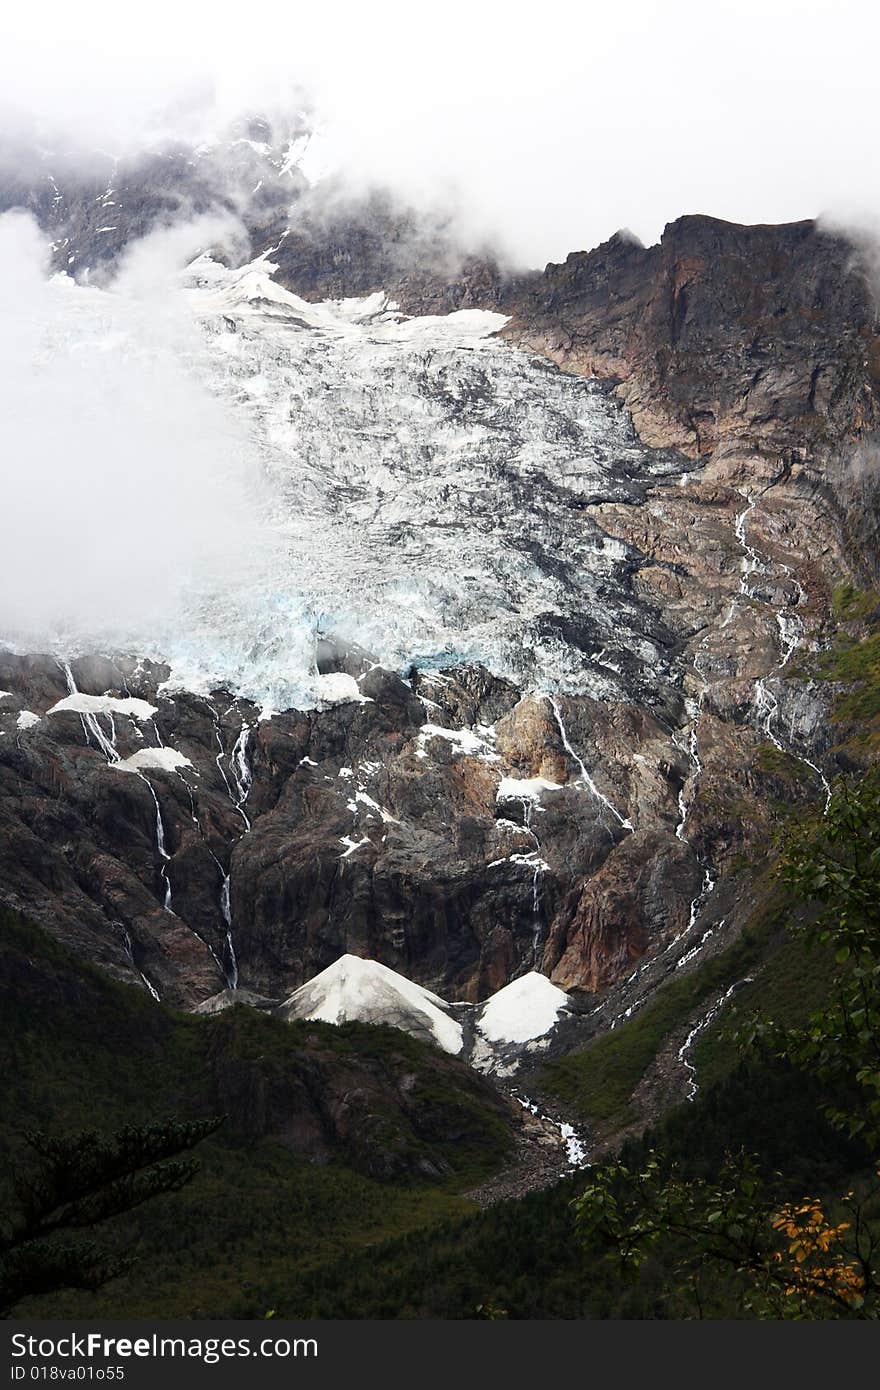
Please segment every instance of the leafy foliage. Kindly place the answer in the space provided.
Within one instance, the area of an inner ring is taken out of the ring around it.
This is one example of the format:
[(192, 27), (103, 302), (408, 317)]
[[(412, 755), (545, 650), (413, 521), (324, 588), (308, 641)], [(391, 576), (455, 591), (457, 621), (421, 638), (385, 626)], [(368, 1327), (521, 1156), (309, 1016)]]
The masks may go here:
[(619, 1161), (599, 1168), (575, 1204), (578, 1233), (587, 1252), (607, 1252), (624, 1273), (639, 1268), (657, 1248), (675, 1242), (680, 1248), (676, 1269), (699, 1296), (699, 1280), (707, 1261), (727, 1266), (739, 1282), (745, 1308), (760, 1317), (876, 1316), (880, 1308), (880, 1271), (876, 1264), (877, 1239), (867, 1215), (880, 1187), (846, 1194), (840, 1201), (852, 1219), (836, 1220), (818, 1197), (778, 1205), (773, 1190), (747, 1155), (727, 1159), (717, 1179), (688, 1179), (653, 1152), (640, 1170)]
[[(836, 1200), (837, 1214), (817, 1196), (779, 1203), (780, 1173), (768, 1181), (751, 1155), (727, 1156), (719, 1179), (687, 1176), (659, 1150), (651, 1150), (638, 1169), (620, 1159), (597, 1169), (576, 1203), (578, 1229), (587, 1251), (610, 1250), (622, 1268), (638, 1268), (660, 1244), (680, 1244), (679, 1274), (695, 1281), (706, 1262), (725, 1263), (744, 1284), (747, 1305), (760, 1316), (880, 1316), (880, 1267), (877, 1263), (876, 1211), (880, 1187), (862, 1182)], [(782, 878), (791, 892), (811, 909), (805, 923), (792, 926), (808, 942), (832, 949), (838, 969), (832, 1002), (811, 1016), (806, 1027), (785, 1029), (755, 1021), (743, 1039), (746, 1046), (762, 1045), (777, 1060), (820, 1078), (826, 1089), (822, 1108), (831, 1125), (874, 1146), (880, 1144), (880, 773), (873, 771), (857, 787), (841, 781), (823, 821), (790, 829), (782, 863)]]
[(12, 1185), (17, 1201), (0, 1228), (0, 1309), (11, 1306), (27, 1296), (65, 1287), (96, 1289), (127, 1267), (127, 1261), (109, 1255), (90, 1240), (71, 1239), (71, 1233), (99, 1225), (164, 1193), (181, 1190), (198, 1172), (198, 1161), (179, 1157), (221, 1126), (221, 1118), (186, 1123), (173, 1119), (142, 1126), (127, 1125), (108, 1138), (93, 1130), (56, 1137), (29, 1132), (25, 1139), (36, 1161), (13, 1170)]
[[(783, 863), (783, 878), (799, 898), (815, 906), (816, 917), (801, 929), (808, 942), (830, 947), (839, 967), (832, 1003), (812, 1015), (806, 1028), (778, 1031), (773, 1041), (778, 1055), (786, 1056), (805, 1069), (816, 1069), (841, 1099), (827, 1108), (830, 1121), (854, 1134), (862, 1133), (872, 1146), (880, 1145), (880, 770), (873, 770), (857, 788), (841, 781), (825, 818), (816, 831), (802, 825), (791, 830)], [(854, 1081), (859, 1094), (851, 1096)]]

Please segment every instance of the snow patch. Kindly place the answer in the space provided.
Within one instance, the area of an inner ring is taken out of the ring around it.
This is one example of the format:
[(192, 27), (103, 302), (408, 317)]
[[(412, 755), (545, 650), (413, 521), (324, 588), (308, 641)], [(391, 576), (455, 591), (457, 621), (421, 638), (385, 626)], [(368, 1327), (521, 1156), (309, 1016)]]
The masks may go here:
[(359, 841), (354, 841), (348, 836), (340, 837), (340, 843), (346, 846), (345, 851), (338, 857), (342, 860), (347, 859), (358, 850), (370, 844), (369, 837), (365, 836)]
[(19, 714), (16, 722), (18, 730), (25, 730), (37, 725), (40, 721), (40, 716), (24, 708)]
[(568, 1004), (568, 995), (543, 975), (533, 971), (515, 979), (491, 997), (483, 1007), (477, 1022), (478, 1031), (490, 1042), (506, 1044), (525, 1043), (544, 1036), (553, 1029)]
[(440, 738), (450, 743), (454, 753), (478, 757), (485, 761), (501, 761), (492, 745), (495, 735), (492, 726), (478, 725), (476, 729), (465, 729), (453, 730), (431, 723), (427, 723), (419, 729), (416, 757), (424, 758), (428, 756), (426, 744), (430, 739)]
[(49, 714), (67, 712), (96, 715), (101, 714), (118, 714), (136, 719), (142, 722), (149, 720), (158, 712), (158, 708), (145, 700), (132, 697), (94, 696), (76, 692), (63, 698), (48, 710)]
[(500, 780), (496, 796), (497, 801), (512, 800), (520, 800), (539, 801), (543, 792), (561, 790), (562, 785), (542, 777), (523, 779), (505, 777)]
[(372, 702), (370, 698), (362, 694), (355, 678), (348, 674), (340, 672), (335, 672), (317, 676), (314, 683), (317, 699), (320, 704), (327, 705), (342, 703), (367, 703)]
[(175, 771), (182, 767), (193, 767), (191, 761), (179, 751), (169, 747), (151, 747), (139, 750), (128, 757), (111, 764), (114, 769), (125, 772), (140, 773), (146, 770)]
[(233, 271), (217, 263), (206, 253), (193, 260), (185, 273), (191, 303), (198, 313), (205, 314), (243, 306), (272, 307), (294, 315), (299, 325), (333, 336), (429, 347), (476, 347), (496, 333), (509, 321), (506, 315), (487, 310), (461, 309), (445, 315), (408, 317), (399, 311), (397, 304), (380, 291), (365, 297), (308, 302), (273, 281), (279, 265), (269, 260), (268, 253)]
[(457, 1054), (462, 1051), (463, 1039), (461, 1026), (447, 1013), (448, 1006), (441, 998), (378, 962), (347, 954), (295, 991), (278, 1010), (287, 1020), (302, 1019), (338, 1024), (353, 1021), (394, 1026), (421, 1039), (433, 1041), (448, 1053)]

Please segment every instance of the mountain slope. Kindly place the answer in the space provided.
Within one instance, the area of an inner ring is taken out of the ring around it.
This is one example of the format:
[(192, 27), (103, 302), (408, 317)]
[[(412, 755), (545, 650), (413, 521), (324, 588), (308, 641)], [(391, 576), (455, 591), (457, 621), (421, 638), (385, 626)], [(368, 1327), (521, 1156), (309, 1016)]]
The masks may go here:
[(202, 1171), (190, 1187), (110, 1225), (102, 1235), (113, 1247), (136, 1243), (139, 1260), (131, 1274), (107, 1292), (136, 1313), (223, 1315), (231, 1309), (257, 1317), (266, 1309), (250, 1301), (247, 1288), (270, 1268), (313, 1267), (349, 1248), (467, 1209), (457, 1194), (504, 1163), (522, 1129), (521, 1112), (463, 1064), (392, 1029), (350, 1025), (336, 1029), (320, 1023), (284, 1023), (242, 1007), (209, 1019), (176, 1014), (81, 962), (32, 925), (5, 913), (0, 922), (1, 1049), (10, 1069), (0, 1112), (5, 1201), (13, 1164), (21, 1161), (23, 1132), (32, 1127), (52, 1134), (84, 1127), (110, 1129), (167, 1116), (226, 1115), (221, 1131), (201, 1148)]
[[(750, 228), (685, 216), (648, 249), (623, 236), (536, 273), (514, 277), (382, 197), (326, 203), (301, 164), (307, 133), (295, 125), (281, 136), (252, 127), (207, 150), (171, 150), (87, 172), (66, 161), (4, 176), (0, 206), (30, 206), (53, 239), (53, 264), (77, 278), (49, 283), (33, 356), (97, 368), (111, 347), (139, 375), (155, 349), (152, 290), (135, 313), (114, 275), (144, 233), (207, 211), (237, 212), (250, 239), (235, 250), (206, 246), (165, 289), (184, 328), (166, 345), (174, 373), (210, 398), (253, 470), (255, 509), (235, 514), (221, 564), (203, 574), (187, 550), (167, 565), (186, 582), (158, 612), (108, 632), (95, 621), (0, 633), (0, 898), (140, 994), (138, 1005), (217, 1009), (229, 999), (293, 1000), (292, 1012), (393, 1012), (413, 1027), (412, 1001), (514, 999), (500, 1041), (522, 1039), (536, 975), (559, 1012), (538, 1078), (610, 1135), (687, 1092), (709, 1024), (779, 945), (753, 930), (776, 835), (791, 815), (822, 814), (834, 778), (876, 760), (878, 339), (876, 305), (860, 248), (812, 223)], [(251, 1068), (250, 1039), (282, 1039), (280, 1022), (236, 1010), (199, 1017), (186, 1037), (211, 1038), (236, 1107), (273, 1091)], [(371, 1139), (321, 1111), (306, 1083), (316, 1067), (326, 1090), (334, 1041), (323, 1040), (290, 1079), (308, 1133), (329, 1125), (328, 1153), (369, 1154)], [(396, 1064), (369, 1077), (348, 1060), (375, 1105), (388, 1088), (404, 1169), (422, 1162)], [(370, 988), (348, 990), (334, 962), (369, 958)], [(195, 513), (214, 528), (214, 475), (197, 481)], [(459, 1022), (419, 1007), (418, 1029), (434, 1035)], [(410, 983), (386, 995), (386, 968)], [(493, 1091), (472, 1093), (498, 1119)]]

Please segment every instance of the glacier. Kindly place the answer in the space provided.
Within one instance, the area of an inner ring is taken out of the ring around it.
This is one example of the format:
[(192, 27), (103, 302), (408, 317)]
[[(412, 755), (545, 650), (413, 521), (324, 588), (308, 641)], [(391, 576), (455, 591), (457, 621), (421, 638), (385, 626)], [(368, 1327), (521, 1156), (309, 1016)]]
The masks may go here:
[[(199, 494), (197, 523), (217, 532), (192, 548), (180, 533), (180, 574), (155, 576), (160, 599), (144, 617), (113, 604), (113, 625), (71, 613), (52, 631), (0, 634), (20, 650), (131, 652), (169, 665), (165, 689), (230, 690), (271, 711), (360, 697), (355, 678), (319, 671), (319, 643), (358, 648), (371, 661), (400, 672), (478, 662), (527, 690), (613, 697), (655, 687), (671, 660), (651, 610), (628, 586), (634, 557), (601, 530), (590, 504), (639, 499), (652, 478), (682, 473), (682, 459), (640, 445), (625, 411), (596, 382), (564, 373), (500, 339), (503, 314), (463, 309), (443, 317), (407, 318), (384, 296), (310, 304), (276, 284), (271, 253), (240, 268), (228, 268), (204, 253), (186, 268), (175, 291), (175, 316), (186, 304), (186, 330), (178, 322), (162, 348), (177, 370), (217, 402), (231, 430), (217, 461), (217, 497), (210, 468), (151, 499), (153, 525), (173, 515), (176, 494)], [(56, 296), (59, 315), (48, 336), (55, 351), (156, 357), (156, 330), (119, 322), (120, 293), (70, 282)], [(132, 514), (132, 546), (149, 522)], [(227, 486), (237, 456), (244, 484)], [(108, 591), (125, 577), (107, 573)]]

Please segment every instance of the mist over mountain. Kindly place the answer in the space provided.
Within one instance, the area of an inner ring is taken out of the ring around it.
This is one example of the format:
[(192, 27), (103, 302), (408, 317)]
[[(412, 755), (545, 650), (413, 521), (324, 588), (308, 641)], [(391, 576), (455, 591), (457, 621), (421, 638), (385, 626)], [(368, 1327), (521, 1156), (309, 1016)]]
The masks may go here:
[[(7, 421), (22, 462), (7, 490), (14, 572), (24, 575), (34, 541), (45, 554), (32, 581), (4, 592), (10, 717), (19, 681), (35, 744), (80, 732), (107, 792), (144, 820), (147, 877), (121, 912), (125, 936), (109, 954), (157, 988), (194, 1002), (235, 975), (261, 993), (279, 996), (354, 947), (427, 985), (477, 999), (530, 967), (589, 991), (626, 979), (628, 962), (673, 943), (685, 954), (726, 910), (722, 882), (758, 823), (770, 831), (774, 788), (785, 768), (789, 795), (820, 801), (834, 772), (828, 698), (803, 659), (824, 646), (835, 584), (873, 582), (875, 394), (875, 304), (864, 246), (811, 222), (751, 229), (699, 217), (679, 218), (650, 249), (625, 235), (528, 276), (458, 248), (451, 233), (387, 198), (315, 204), (328, 175), (303, 168), (314, 136), (292, 123), (278, 143), (269, 120), (251, 116), (219, 143), (118, 159), (96, 179), (46, 156), (35, 184), (7, 175), (3, 235), (19, 272), (4, 329), (11, 395)], [(147, 958), (171, 927), (207, 952), (200, 981)], [(186, 818), (116, 773), (145, 741), (161, 750), (153, 770)], [(62, 716), (60, 697), (146, 699), (154, 722), (116, 721), (109, 707)], [(71, 920), (62, 900), (85, 885), (53, 870), (42, 910)], [(173, 911), (152, 918), (151, 893), (165, 899), (183, 873)], [(102, 901), (83, 907), (89, 938), (109, 911)], [(226, 798), (203, 825), (194, 795)], [(168, 785), (160, 764), (169, 749), (180, 755)]]
[[(107, 1037), (125, 1039), (126, 1084), (90, 1097), (105, 1122), (152, 1116), (149, 1075), (172, 1108), (230, 1118), (213, 1156), (218, 1236), (271, 1300), (259, 1242), (275, 1218), (227, 1237), (231, 1171), (264, 1192), (278, 1180), (312, 1212), (341, 1207), (339, 1246), (314, 1225), (316, 1280), (360, 1243), (427, 1230), (418, 1205), (440, 1218), (513, 1202), (517, 1231), (543, 1188), (554, 1213), (581, 1166), (681, 1109), (720, 1115), (711, 1086), (740, 1084), (719, 1030), (767, 1000), (798, 1023), (832, 990), (826, 962), (807, 967), (785, 930), (813, 910), (779, 885), (779, 844), (801, 824), (821, 835), (835, 797), (875, 776), (878, 742), (880, 331), (863, 46), (804, 110), (846, 27), (826, 31), (827, 6), (721, 9), (709, 63), (703, 12), (683, 4), (673, 26), (644, 4), (609, 18), (569, 9), (522, 28), (456, 7), (433, 22), (431, 61), (406, 40), (403, 9), (337, 20), (266, 13), (234, 28), (182, 16), (179, 58), (161, 24), (80, 42), (67, 18), (72, 47), (17, 76), (8, 56), (0, 162), (0, 352), (4, 582), (0, 591), (0, 898), (11, 1045), (22, 1049), (20, 1114), (56, 1106), (52, 1034), (64, 1067), (112, 1073)], [(130, 1307), (179, 1314), (191, 1305), (169, 1268), (157, 1302), (132, 1275)], [(212, 1315), (238, 1310), (235, 1261), (204, 1302)], [(428, 1289), (415, 1312), (403, 1296), (390, 1315), (427, 1316), (447, 1296)], [(758, 1099), (790, 1094), (769, 1062)], [(290, 1231), (270, 1277), (289, 1282)]]
[(303, 109), (323, 128), (330, 158), (352, 192), (387, 188), (397, 201), (457, 217), (469, 243), (491, 240), (519, 266), (533, 267), (600, 243), (624, 226), (649, 245), (682, 212), (698, 212), (740, 222), (780, 222), (828, 214), (878, 214), (874, 189), (872, 23), (859, 0), (720, 4), (709, 14), (693, 0), (664, 7), (642, 0), (611, 10), (565, 1), (548, 17), (490, 0), (476, 7), (454, 0), (437, 17), (416, 19), (402, 0), (325, 11), (268, 1), (253, 20), (199, 2), (182, 7), (158, 0), (144, 25), (104, 0), (90, 0), (76, 13), (51, 0), (47, 9), (7, 21), (0, 67), (4, 132), (37, 131), (40, 148), (121, 155), (175, 141), (193, 146), (218, 138), (243, 112), (262, 111), (279, 123)]

